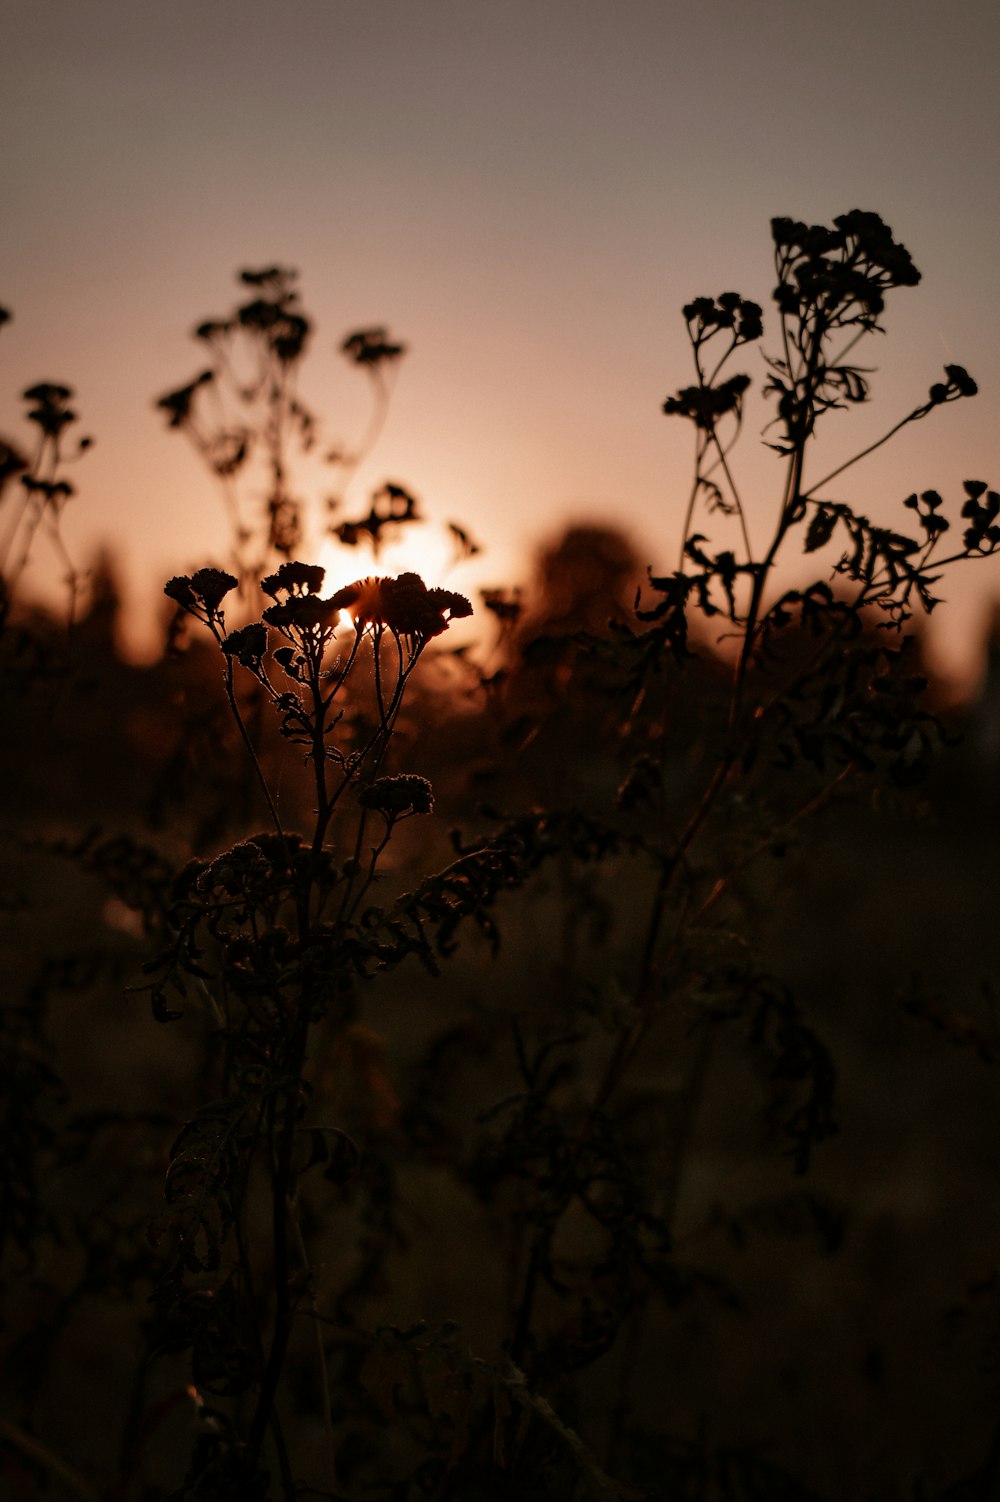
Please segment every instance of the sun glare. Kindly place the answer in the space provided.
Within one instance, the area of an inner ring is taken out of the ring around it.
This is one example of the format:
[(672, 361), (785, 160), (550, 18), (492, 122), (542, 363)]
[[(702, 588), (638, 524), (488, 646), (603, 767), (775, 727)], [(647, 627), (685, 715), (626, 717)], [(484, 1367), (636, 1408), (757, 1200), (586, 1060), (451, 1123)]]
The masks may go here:
[(327, 570), (322, 591), (327, 595), (356, 580), (370, 575), (397, 576), (406, 572), (417, 572), (429, 588), (451, 585), (450, 576), (456, 565), (454, 542), (442, 532), (432, 528), (420, 526), (404, 532), (398, 539), (382, 546), (376, 557), (371, 547), (363, 544), (349, 548), (333, 539), (326, 540), (319, 548), (317, 561)]

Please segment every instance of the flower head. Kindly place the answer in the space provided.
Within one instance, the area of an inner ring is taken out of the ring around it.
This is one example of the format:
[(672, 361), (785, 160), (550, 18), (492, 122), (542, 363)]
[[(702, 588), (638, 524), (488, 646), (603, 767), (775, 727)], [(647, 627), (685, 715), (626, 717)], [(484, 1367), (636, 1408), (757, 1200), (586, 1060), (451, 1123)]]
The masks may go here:
[(230, 657), (236, 657), (242, 665), (251, 670), (258, 669), (267, 650), (267, 627), (261, 623), (252, 623), (231, 632), (221, 643), (221, 650)]
[(48, 437), (57, 437), (65, 426), (75, 420), (76, 414), (69, 408), (68, 403), (73, 395), (72, 389), (59, 383), (43, 382), (32, 386), (23, 392), (23, 399), (29, 404), (28, 419), (38, 425)]
[(239, 585), (237, 578), (225, 571), (213, 568), (201, 568), (191, 577), (191, 587), (196, 596), (200, 598), (210, 612), (216, 611), (223, 598)]
[(877, 318), (884, 308), (887, 289), (918, 284), (921, 275), (905, 247), (894, 239), (892, 231), (877, 214), (856, 209), (835, 218), (832, 227), (809, 225), (787, 218), (772, 219), (772, 235), (782, 263), (781, 280), (773, 295), (785, 316), (799, 316), (805, 308), (822, 304), (827, 319), (834, 315), (843, 327), (847, 322), (869, 330), (878, 328)]
[(354, 363), (361, 366), (376, 367), (385, 362), (399, 359), (405, 353), (406, 345), (390, 340), (384, 327), (378, 326), (355, 331), (341, 343), (341, 352)]
[(280, 628), (295, 627), (306, 630), (313, 628), (329, 629), (335, 627), (339, 610), (334, 599), (325, 599), (313, 594), (296, 594), (265, 609), (263, 613), (263, 621)]
[(306, 564), (298, 561), (290, 561), (282, 564), (275, 573), (269, 575), (261, 581), (261, 589), (276, 600), (281, 592), (291, 595), (317, 595), (322, 586), (326, 571), (322, 566)]
[(164, 587), (164, 594), (184, 609), (194, 609), (197, 603), (191, 586), (191, 579), (187, 576), (173, 576)]
[(392, 821), (406, 814), (429, 814), (433, 806), (433, 793), (430, 781), (418, 775), (401, 774), (376, 779), (360, 793), (359, 801), (362, 807), (379, 812), (387, 819)]
[(385, 626), (397, 636), (419, 645), (444, 632), (452, 620), (472, 615), (472, 605), (467, 598), (452, 591), (439, 588), (429, 589), (417, 573), (408, 572), (397, 577), (369, 577), (345, 586), (332, 597), (331, 604), (349, 612), (360, 627), (369, 624)]
[(224, 571), (212, 568), (201, 568), (191, 576), (174, 576), (165, 587), (163, 592), (185, 610), (209, 620), (217, 616), (222, 599), (238, 585), (238, 580), (232, 575)]

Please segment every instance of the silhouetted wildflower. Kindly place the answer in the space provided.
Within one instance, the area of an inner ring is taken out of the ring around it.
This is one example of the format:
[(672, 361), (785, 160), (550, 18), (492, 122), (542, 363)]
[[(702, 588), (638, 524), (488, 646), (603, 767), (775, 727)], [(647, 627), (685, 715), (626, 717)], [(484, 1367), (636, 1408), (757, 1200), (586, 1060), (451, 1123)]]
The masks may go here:
[(929, 394), (931, 402), (936, 405), (952, 400), (976, 395), (978, 391), (977, 383), (962, 366), (951, 364), (945, 366), (946, 382), (935, 383), (931, 386)]
[(23, 394), (24, 400), (45, 405), (52, 405), (64, 402), (70, 399), (72, 395), (72, 389), (63, 385), (56, 383), (43, 382), (26, 389)]
[(232, 575), (224, 571), (212, 568), (202, 568), (192, 576), (175, 576), (165, 586), (164, 593), (183, 608), (192, 611), (197, 611), (202, 606), (210, 617), (215, 615), (222, 600), (229, 592), (238, 587), (238, 580)]
[(297, 272), (293, 269), (273, 265), (259, 270), (243, 269), (239, 274), (239, 280), (246, 285), (260, 288), (268, 286), (285, 288), (297, 278)]
[(405, 353), (406, 345), (389, 340), (386, 329), (380, 325), (356, 331), (345, 338), (341, 345), (341, 352), (358, 365), (376, 366), (385, 361), (397, 359)]
[(401, 774), (377, 779), (361, 792), (359, 801), (363, 807), (379, 812), (392, 821), (406, 814), (430, 814), (434, 801), (431, 783), (421, 775)]
[(192, 405), (195, 395), (200, 388), (214, 379), (214, 373), (210, 370), (204, 370), (189, 384), (165, 395), (157, 400), (155, 406), (169, 414), (169, 427), (180, 428), (190, 418)]
[(310, 594), (295, 594), (263, 611), (263, 620), (276, 627), (327, 628), (336, 625), (340, 608), (335, 598), (326, 599)]
[(694, 421), (696, 426), (706, 431), (712, 431), (720, 418), (731, 412), (739, 413), (743, 394), (750, 385), (750, 377), (740, 373), (715, 386), (690, 386), (682, 389), (664, 401), (662, 409), (665, 414), (685, 416)]
[(191, 587), (191, 579), (187, 576), (173, 576), (164, 587), (164, 594), (185, 609), (193, 608), (196, 603), (194, 594)]
[(202, 324), (201, 329), (210, 328), (211, 332), (200, 336), (210, 338), (223, 331), (227, 332), (236, 324), (243, 328), (263, 334), (271, 349), (282, 364), (291, 364), (302, 355), (311, 329), (309, 320), (291, 306), (296, 302), (298, 295), (294, 285), (298, 274), (294, 269), (272, 266), (258, 271), (244, 270), (239, 277), (245, 285), (259, 288), (264, 295), (238, 307), (233, 321)]
[(210, 611), (215, 611), (225, 596), (238, 586), (238, 580), (226, 571), (209, 567), (200, 569), (191, 577), (191, 586), (194, 592)]
[(376, 556), (383, 538), (383, 532), (387, 530), (391, 533), (398, 525), (421, 520), (416, 499), (404, 486), (387, 481), (372, 497), (372, 503), (368, 516), (356, 521), (345, 521), (331, 529), (331, 534), (346, 546), (355, 546), (365, 537), (369, 538)]
[(966, 480), (963, 485), (967, 498), (961, 509), (961, 513), (970, 523), (964, 534), (964, 542), (967, 549), (984, 554), (991, 554), (1000, 544), (1000, 494), (988, 488), (985, 482)]
[(385, 626), (398, 636), (417, 644), (444, 632), (452, 620), (471, 616), (473, 607), (467, 598), (454, 592), (438, 588), (428, 590), (423, 580), (416, 573), (408, 572), (396, 577), (370, 577), (346, 586), (334, 595), (331, 603), (348, 611), (359, 625), (369, 624)]
[(833, 227), (811, 226), (786, 218), (772, 219), (772, 237), (781, 257), (781, 280), (773, 296), (784, 314), (794, 316), (805, 304), (820, 307), (827, 327), (835, 321), (856, 323), (864, 328), (875, 329), (877, 316), (884, 310), (884, 292), (893, 287), (917, 285), (921, 277), (906, 248), (894, 240), (891, 230), (876, 213), (855, 210), (835, 218)]
[(258, 669), (267, 649), (267, 627), (260, 623), (253, 623), (232, 632), (221, 642), (221, 650), (228, 655), (237, 657), (241, 664), (251, 670)]
[(686, 322), (697, 325), (696, 342), (702, 341), (714, 331), (728, 329), (732, 331), (736, 343), (750, 342), (761, 337), (763, 331), (762, 310), (759, 304), (742, 298), (740, 294), (733, 292), (724, 292), (717, 299), (698, 297), (684, 307), (683, 312)]
[(58, 383), (45, 382), (39, 383), (24, 391), (23, 399), (32, 405), (27, 413), (28, 420), (37, 424), (47, 436), (57, 437), (66, 425), (75, 420), (76, 414), (66, 405), (73, 396), (72, 389)]
[(325, 569), (318, 565), (311, 565), (296, 561), (290, 561), (284, 563), (273, 573), (261, 580), (261, 587), (265, 593), (276, 599), (281, 592), (286, 592), (291, 595), (316, 595), (321, 588), (325, 575)]

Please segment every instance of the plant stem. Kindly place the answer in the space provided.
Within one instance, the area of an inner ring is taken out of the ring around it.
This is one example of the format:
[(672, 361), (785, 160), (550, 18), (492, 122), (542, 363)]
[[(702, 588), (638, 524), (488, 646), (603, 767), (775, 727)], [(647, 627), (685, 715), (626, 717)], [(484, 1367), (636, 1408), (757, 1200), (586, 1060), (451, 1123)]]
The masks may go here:
[(245, 747), (251, 760), (258, 782), (263, 792), (275, 829), (284, 848), (285, 857), (291, 871), (291, 862), (282, 825), (267, 782), (238, 705), (233, 682), (233, 659), (227, 656), (225, 674), (225, 690), (228, 701)]

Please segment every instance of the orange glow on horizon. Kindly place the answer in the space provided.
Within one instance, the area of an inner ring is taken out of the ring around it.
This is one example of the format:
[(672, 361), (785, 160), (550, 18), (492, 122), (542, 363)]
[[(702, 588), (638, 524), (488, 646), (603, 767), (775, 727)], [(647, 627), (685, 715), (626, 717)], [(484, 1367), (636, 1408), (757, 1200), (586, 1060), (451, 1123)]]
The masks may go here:
[[(979, 117), (995, 71), (997, 8), (976, 4), (959, 27), (949, 7), (920, 5), (918, 24), (901, 28), (893, 8), (866, 6), (838, 29), (818, 6), (633, 6), (464, 6), (449, 0), (262, 8), (251, 26), (223, 6), (184, 6), (185, 24), (167, 24), (160, 9), (111, 0), (89, 7), (15, 5), (4, 35), (9, 77), (3, 243), (0, 434), (22, 443), (20, 391), (49, 378), (72, 386), (83, 432), (95, 434), (64, 522), (68, 554), (84, 576), (107, 538), (121, 563), (124, 647), (135, 660), (155, 658), (162, 641), (162, 580), (231, 555), (230, 536), (199, 459), (168, 427), (155, 400), (195, 375), (192, 323), (233, 306), (238, 267), (295, 266), (314, 333), (301, 395), (323, 426), (313, 453), (365, 451), (373, 391), (337, 353), (349, 330), (384, 324), (408, 349), (374, 452), (352, 476), (351, 513), (385, 476), (400, 476), (437, 516), (466, 523), (490, 553), (452, 570), (448, 539), (434, 554), (430, 527), (380, 554), (327, 550), (330, 582), (407, 568), (461, 591), (523, 581), (534, 547), (575, 516), (625, 527), (657, 570), (675, 559), (690, 481), (689, 433), (663, 419), (662, 398), (692, 378), (681, 308), (690, 298), (731, 287), (764, 305), (768, 352), (776, 352), (769, 216), (783, 213), (822, 223), (855, 205), (879, 211), (911, 250), (926, 280), (891, 303), (872, 406), (830, 416), (828, 472), (922, 399), (945, 359), (967, 365), (983, 395), (966, 410), (919, 424), (839, 481), (835, 495), (887, 527), (902, 496), (933, 486), (949, 498), (967, 475), (996, 482), (1000, 447), (990, 413), (1000, 390), (1000, 343), (994, 338), (996, 195), (982, 190), (995, 173), (995, 143)], [(942, 651), (973, 666), (1000, 568), (995, 559), (952, 586), (932, 626)], [(774, 408), (748, 407), (744, 445), (731, 457), (754, 542), (774, 534), (775, 456), (754, 442)], [(64, 602), (63, 567), (42, 547), (22, 592)], [(321, 501), (330, 477), (305, 467), (292, 489)], [(759, 394), (767, 369), (748, 357), (745, 368)], [(713, 65), (712, 110), (705, 109), (705, 59)]]

